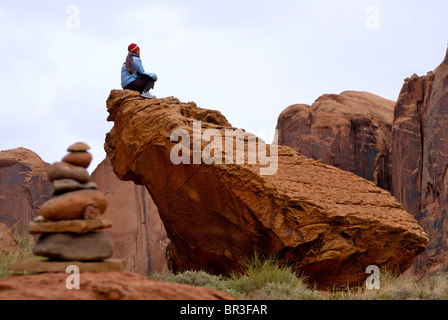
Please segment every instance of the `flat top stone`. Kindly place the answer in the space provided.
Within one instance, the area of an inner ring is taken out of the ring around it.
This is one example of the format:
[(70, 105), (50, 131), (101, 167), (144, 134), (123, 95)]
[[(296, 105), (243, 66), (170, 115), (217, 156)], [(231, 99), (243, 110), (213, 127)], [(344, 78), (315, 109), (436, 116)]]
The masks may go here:
[(110, 258), (113, 254), (113, 240), (108, 233), (99, 231), (101, 232), (90, 232), (85, 234), (63, 233), (49, 233), (41, 234), (34, 245), (33, 252), (34, 255), (41, 256), (60, 261), (71, 261), (75, 260), (80, 261), (97, 261)]
[(56, 180), (67, 179), (74, 179), (82, 183), (87, 183), (90, 179), (89, 174), (86, 168), (74, 165), (64, 162), (55, 162), (49, 167), (47, 171), (47, 175), (48, 179), (52, 182)]
[(57, 233), (68, 232), (82, 234), (101, 229), (110, 228), (112, 225), (111, 221), (104, 219), (94, 218), (96, 219), (82, 219), (68, 220), (52, 221), (46, 220), (42, 217), (41, 219), (36, 219), (29, 223), (28, 230), (29, 234), (53, 233)]
[(41, 261), (34, 260), (22, 261), (14, 263), (9, 266), (9, 270), (16, 271), (22, 271), (42, 273), (46, 273), (61, 272), (65, 273), (68, 266), (77, 266), (80, 270), (80, 272), (103, 272), (124, 271), (126, 264), (125, 260), (121, 259), (106, 259), (102, 261), (85, 262), (79, 261), (59, 261), (39, 260)]
[(97, 184), (93, 182), (81, 183), (73, 179), (61, 179), (59, 180), (54, 180), (53, 183), (53, 188), (52, 195), (59, 195), (69, 191), (72, 191), (86, 189), (98, 189), (98, 188)]
[(67, 151), (74, 152), (86, 151), (90, 149), (90, 146), (85, 143), (81, 142), (76, 142), (78, 143), (73, 144), (67, 148)]

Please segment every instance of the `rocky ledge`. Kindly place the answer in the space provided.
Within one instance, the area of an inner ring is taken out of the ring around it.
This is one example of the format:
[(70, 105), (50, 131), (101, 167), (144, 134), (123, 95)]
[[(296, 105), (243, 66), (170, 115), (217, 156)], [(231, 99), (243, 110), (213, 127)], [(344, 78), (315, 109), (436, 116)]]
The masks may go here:
[(122, 272), (113, 272), (99, 273), (83, 272), (80, 276), (80, 290), (67, 290), (66, 283), (68, 275), (63, 273), (52, 273), (28, 275), (13, 275), (0, 280), (0, 300), (119, 300), (235, 300), (236, 298), (218, 290), (213, 289), (193, 287), (188, 285), (170, 283), (141, 276), (134, 273)]

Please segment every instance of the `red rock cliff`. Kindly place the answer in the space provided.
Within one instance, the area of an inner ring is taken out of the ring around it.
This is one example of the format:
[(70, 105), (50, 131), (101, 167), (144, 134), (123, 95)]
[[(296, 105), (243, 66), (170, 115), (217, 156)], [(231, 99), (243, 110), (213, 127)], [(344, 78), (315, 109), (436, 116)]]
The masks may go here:
[(52, 184), (47, 177), (47, 171), (49, 164), (43, 161), (37, 154), (30, 150), (23, 148), (19, 148), (0, 152), (0, 221), (9, 227), (20, 227), (20, 229), (26, 231), (29, 223), (33, 218), (39, 215), (40, 206), (49, 199), (52, 188)]
[(158, 211), (151, 197), (143, 186), (136, 185), (132, 182), (126, 182), (118, 179), (114, 173), (109, 159), (107, 156), (92, 173), (91, 177), (91, 181), (97, 183), (99, 190), (105, 193), (108, 203), (108, 207), (103, 217), (112, 221), (112, 228), (108, 231), (112, 236), (114, 240), (114, 257), (126, 259), (127, 266), (127, 270), (131, 271), (144, 275), (163, 273), (168, 272), (165, 255), (168, 242), (165, 230), (159, 216)]
[(329, 94), (323, 95), (310, 106), (302, 104), (290, 106), (281, 113), (278, 119), (277, 127), (279, 135), (279, 144), (289, 146), (303, 155), (352, 173), (372, 181), (377, 185), (387, 190), (389, 189), (388, 173), (389, 151), (391, 144), (391, 130), (393, 119), (394, 102), (366, 92), (347, 91), (339, 95)]
[(403, 204), (404, 208), (414, 215), (429, 236), (430, 241), (426, 251), (417, 259), (414, 267), (417, 274), (423, 274), (448, 270), (448, 157), (448, 125), (448, 51), (447, 56), (441, 65), (425, 76), (420, 77), (416, 75), (406, 79), (396, 104), (392, 134), (391, 162), (392, 182), (391, 188), (393, 195)]

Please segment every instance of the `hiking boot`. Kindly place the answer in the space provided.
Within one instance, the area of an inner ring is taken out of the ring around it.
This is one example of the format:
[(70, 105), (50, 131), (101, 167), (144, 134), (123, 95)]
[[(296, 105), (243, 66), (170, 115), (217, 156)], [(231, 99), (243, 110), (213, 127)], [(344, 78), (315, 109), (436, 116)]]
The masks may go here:
[(151, 93), (148, 92), (150, 91), (146, 92), (145, 92), (140, 95), (144, 98), (150, 99), (155, 98), (156, 98), (156, 96), (151, 94)]

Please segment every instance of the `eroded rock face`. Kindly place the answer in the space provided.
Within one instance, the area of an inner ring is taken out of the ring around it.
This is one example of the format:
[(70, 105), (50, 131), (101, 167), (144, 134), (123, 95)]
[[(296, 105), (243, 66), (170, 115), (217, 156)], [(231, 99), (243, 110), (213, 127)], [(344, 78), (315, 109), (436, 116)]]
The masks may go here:
[(329, 94), (323, 95), (310, 106), (303, 104), (293, 105), (284, 110), (279, 117), (277, 127), (279, 135), (279, 144), (289, 146), (303, 155), (352, 173), (372, 181), (381, 188), (389, 190), (388, 174), (389, 152), (391, 144), (391, 129), (393, 120), (394, 102), (366, 92), (347, 91), (339, 95)]
[(448, 223), (447, 219), (448, 209), (448, 145), (446, 141), (448, 137), (448, 55), (440, 66), (425, 76), (420, 77), (416, 75), (406, 79), (396, 105), (392, 134), (391, 163), (392, 181), (391, 190), (394, 196), (402, 203), (404, 208), (415, 216), (428, 235), (430, 241), (426, 251), (415, 260), (414, 272), (421, 275), (435, 272), (448, 270)]
[[(220, 164), (174, 164), (170, 157), (171, 149), (179, 143), (170, 139), (174, 129), (182, 129), (193, 137), (194, 121), (201, 121), (201, 133), (213, 128), (224, 137), (226, 130), (234, 130), (223, 115), (216, 111), (198, 108), (194, 103), (183, 103), (174, 98), (143, 100), (138, 93), (126, 90), (113, 90), (108, 99), (109, 121), (114, 121), (114, 126), (106, 137), (105, 148), (118, 178), (145, 185), (157, 206), (171, 243), (169, 251), (173, 270), (202, 269), (215, 273), (221, 273), (240, 268), (239, 262), (242, 257), (251, 257), (255, 252), (276, 257), (282, 261), (291, 263), (295, 272), (307, 275), (311, 281), (328, 288), (339, 285), (358, 284), (366, 279), (366, 267), (373, 264), (402, 272), (412, 264), (416, 255), (423, 251), (427, 242), (427, 236), (415, 220), (388, 192), (353, 174), (302, 156), (288, 147), (280, 146), (278, 150), (278, 169), (274, 175), (260, 175), (261, 163), (228, 164), (224, 161)], [(198, 143), (203, 154), (211, 141), (206, 139)], [(190, 151), (197, 140), (190, 140)], [(236, 143), (231, 150), (224, 150), (235, 154)], [(268, 155), (276, 149), (268, 146)], [(245, 141), (247, 151), (249, 147), (248, 137)]]
[(168, 269), (165, 256), (166, 248), (169, 242), (164, 228), (159, 216), (157, 208), (145, 188), (132, 183), (119, 180), (114, 173), (109, 159), (107, 156), (92, 173), (91, 180), (97, 184), (100, 191), (104, 192), (108, 203), (108, 207), (103, 216), (112, 222), (112, 228), (108, 230), (114, 241), (114, 253), (113, 258), (121, 258), (126, 259), (127, 266), (127, 270), (135, 272), (143, 275), (163, 273), (168, 272)]
[(25, 232), (29, 222), (34, 218), (39, 215), (39, 210), (43, 203), (49, 199), (52, 189), (51, 183), (47, 177), (47, 170), (50, 165), (42, 160), (37, 154), (30, 150), (23, 148), (19, 148), (0, 152), (0, 221), (9, 227), (19, 227)]

